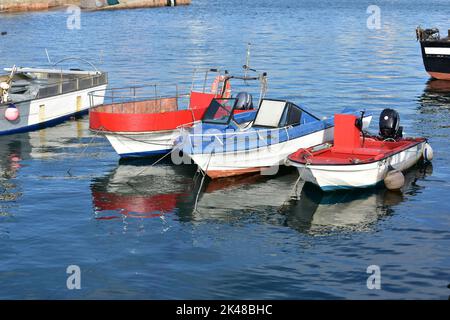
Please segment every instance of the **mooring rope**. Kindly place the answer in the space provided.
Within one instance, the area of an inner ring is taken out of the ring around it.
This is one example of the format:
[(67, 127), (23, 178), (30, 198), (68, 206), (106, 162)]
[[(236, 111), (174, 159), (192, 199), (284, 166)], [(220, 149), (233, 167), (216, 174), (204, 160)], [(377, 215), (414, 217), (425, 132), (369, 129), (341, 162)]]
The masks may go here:
[[(137, 174), (129, 178), (133, 178), (139, 176), (145, 172), (145, 171), (154, 166), (160, 162), (170, 154), (171, 154), (175, 151), (179, 151), (179, 149), (177, 148), (173, 148), (172, 150), (165, 154), (154, 162), (151, 165), (147, 166)], [(128, 181), (125, 183), (127, 184), (134, 188), (134, 186)]]
[[(99, 133), (103, 131), (103, 127), (100, 127), (99, 129), (95, 131), (95, 133), (91, 138), (91, 139), (86, 145), (82, 151), (78, 154), (76, 158), (79, 159), (84, 155), (88, 148), (93, 142), (95, 140)], [(69, 176), (72, 176), (71, 172), (72, 168), (71, 166), (67, 171), (67, 174), (68, 172)]]
[(280, 211), (292, 200), (299, 200), (297, 194), (298, 196), (298, 186), (301, 180), (303, 180), (303, 183), (302, 188), (304, 185), (305, 181), (303, 178), (303, 176), (304, 172), (310, 163), (308, 160), (307, 160), (301, 172), (299, 172), (299, 175), (295, 182), (295, 183), (289, 195), (288, 199), (285, 200), (281, 206), (279, 210)]
[(207, 174), (206, 173), (208, 170), (211, 158), (213, 153), (211, 151), (205, 170), (202, 170), (199, 165), (199, 167), (200, 171), (203, 175), (198, 191), (196, 197), (194, 205), (194, 212), (199, 212), (197, 209), (199, 197), (201, 193), (203, 185), (205, 179)]

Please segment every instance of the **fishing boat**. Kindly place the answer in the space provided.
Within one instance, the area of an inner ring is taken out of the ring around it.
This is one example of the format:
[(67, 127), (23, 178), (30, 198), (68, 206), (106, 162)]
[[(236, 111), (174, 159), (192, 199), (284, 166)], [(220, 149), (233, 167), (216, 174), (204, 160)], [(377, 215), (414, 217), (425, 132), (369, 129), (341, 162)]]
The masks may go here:
[[(246, 73), (254, 70), (245, 66), (246, 75), (242, 76), (234, 76), (218, 68), (195, 69), (190, 91), (189, 93), (180, 93), (177, 85), (172, 86), (148, 85), (114, 89), (110, 89), (103, 92), (90, 92), (91, 100), (94, 105), (98, 98), (104, 99), (104, 104), (97, 106), (93, 106), (90, 110), (90, 130), (104, 134), (120, 157), (125, 158), (168, 155), (172, 150), (175, 141), (180, 133), (178, 127), (190, 127), (196, 122), (201, 120), (206, 110), (214, 98), (231, 98), (231, 80), (238, 79), (245, 81), (258, 80), (264, 88), (266, 84), (266, 73), (262, 73), (255, 76), (250, 76)], [(251, 97), (247, 92), (240, 92), (237, 96), (249, 110), (253, 108)], [(239, 111), (246, 111), (243, 106)], [(198, 83), (199, 77), (201, 81), (200, 87)]]
[(416, 30), (417, 40), (420, 42), (424, 66), (427, 72), (432, 78), (444, 80), (450, 80), (450, 31), (449, 29), (447, 37), (441, 37), (439, 29), (435, 28), (429, 29), (423, 29), (419, 27)]
[[(92, 64), (82, 59), (75, 59), (90, 64), (92, 70), (68, 69), (57, 68), (59, 64), (76, 58), (67, 58), (55, 63), (50, 69), (42, 68), (15, 67), (3, 69), (8, 73), (0, 76), (0, 135), (5, 135), (31, 131), (58, 124), (72, 117), (87, 113), (90, 106), (88, 92), (95, 90), (100, 93), (106, 89), (108, 80), (106, 73), (100, 71)], [(102, 99), (99, 95), (91, 103), (97, 105), (103, 103)]]
[(398, 113), (392, 109), (384, 109), (380, 116), (380, 131), (378, 136), (366, 136), (361, 127), (361, 120), (354, 115), (346, 114), (335, 114), (335, 121), (334, 140), (308, 148), (302, 148), (289, 156), (289, 163), (298, 168), (301, 178), (318, 186), (325, 191), (344, 189), (373, 187), (383, 183), (390, 189), (400, 189), (404, 183), (404, 178), (401, 172), (413, 166), (422, 158), (430, 162), (433, 155), (432, 150), (425, 138), (402, 138), (402, 127), (399, 126), (400, 120)]
[[(307, 147), (319, 144), (332, 138), (333, 132), (333, 118), (321, 120), (306, 109), (287, 100), (261, 99), (260, 103), (253, 120), (245, 124), (235, 112), (237, 101), (233, 98), (226, 99), (213, 99), (201, 122), (188, 129), (182, 128), (182, 134), (177, 147), (182, 151), (184, 157), (188, 157), (194, 161), (202, 171), (212, 179), (257, 172), (267, 175), (277, 174), (278, 166), (284, 164), (288, 155), (301, 147)], [(368, 114), (364, 119), (364, 127), (367, 127), (372, 117)], [(356, 113), (352, 109), (343, 112)]]

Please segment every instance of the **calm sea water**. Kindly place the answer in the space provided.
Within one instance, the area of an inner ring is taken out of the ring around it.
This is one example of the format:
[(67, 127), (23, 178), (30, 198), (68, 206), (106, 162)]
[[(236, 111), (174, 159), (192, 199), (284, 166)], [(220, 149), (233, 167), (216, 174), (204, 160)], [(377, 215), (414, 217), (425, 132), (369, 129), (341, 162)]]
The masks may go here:
[[(63, 11), (0, 16), (0, 29), (9, 35), (0, 37), (0, 66), (46, 64), (45, 47), (53, 60), (68, 56), (83, 56), (93, 60), (109, 73), (112, 87), (146, 82), (189, 83), (192, 67), (218, 65), (237, 70), (244, 62), (247, 42), (252, 42), (251, 65), (269, 73), (269, 97), (290, 99), (306, 105), (321, 116), (329, 115), (346, 107), (365, 108), (378, 114), (384, 107), (393, 107), (400, 111), (406, 134), (428, 137), (435, 151), (434, 165), (411, 170), (407, 175), (407, 183), (400, 194), (384, 190), (324, 195), (309, 185), (304, 188), (300, 200), (286, 202), (298, 173), (287, 169), (275, 177), (253, 176), (207, 183), (194, 211), (196, 189), (195, 168), (162, 164), (150, 168), (146, 162), (121, 163), (107, 141), (88, 132), (88, 118), (36, 132), (0, 138), (0, 298), (48, 298), (52, 299), (91, 298), (159, 299), (172, 298), (302, 299), (351, 298), (447, 299), (449, 295), (450, 271), (450, 216), (449, 191), (450, 83), (429, 80), (424, 70), (414, 30), (417, 25), (440, 27), (445, 34), (449, 24), (447, 1), (376, 1), (381, 10), (381, 30), (371, 30), (366, 27), (368, 1), (308, 1), (286, 0), (237, 1), (195, 0), (190, 7), (82, 13), (80, 30), (66, 29), (67, 14)], [(82, 271), (81, 290), (67, 290), (66, 267), (77, 264)], [(378, 265), (381, 270), (381, 290), (369, 290), (366, 286), (368, 265)]]

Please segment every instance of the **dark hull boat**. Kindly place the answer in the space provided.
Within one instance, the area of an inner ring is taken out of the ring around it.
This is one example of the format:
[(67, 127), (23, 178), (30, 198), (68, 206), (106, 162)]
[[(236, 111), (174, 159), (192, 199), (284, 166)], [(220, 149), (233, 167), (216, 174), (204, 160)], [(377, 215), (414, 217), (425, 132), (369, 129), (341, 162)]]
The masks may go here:
[(416, 29), (417, 40), (420, 41), (424, 66), (427, 72), (432, 78), (444, 80), (450, 80), (450, 29), (449, 32), (449, 36), (441, 38), (438, 28), (428, 29), (421, 29), (420, 27)]

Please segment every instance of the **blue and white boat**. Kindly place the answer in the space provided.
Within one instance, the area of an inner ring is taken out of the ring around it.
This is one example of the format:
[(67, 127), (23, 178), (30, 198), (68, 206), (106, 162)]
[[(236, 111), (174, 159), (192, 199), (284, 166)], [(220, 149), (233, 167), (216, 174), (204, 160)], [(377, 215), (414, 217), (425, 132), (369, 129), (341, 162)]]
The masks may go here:
[[(288, 155), (301, 148), (305, 148), (320, 144), (333, 138), (334, 118), (320, 119), (305, 108), (285, 100), (265, 99), (261, 100), (257, 111), (243, 114), (236, 114), (235, 110), (237, 102), (235, 98), (227, 99), (214, 99), (208, 108), (201, 122), (190, 128), (183, 129), (177, 147), (182, 150), (183, 157), (188, 157), (194, 161), (205, 174), (214, 179), (259, 171), (263, 174), (276, 174), (280, 165), (284, 165)], [(371, 119), (371, 115), (366, 115), (363, 120), (363, 128), (367, 128)], [(342, 112), (360, 115), (358, 111), (346, 109)]]

